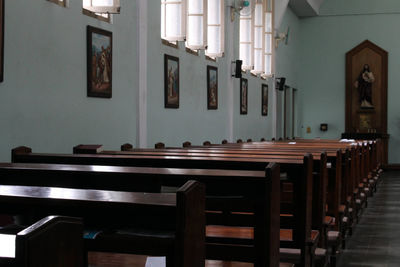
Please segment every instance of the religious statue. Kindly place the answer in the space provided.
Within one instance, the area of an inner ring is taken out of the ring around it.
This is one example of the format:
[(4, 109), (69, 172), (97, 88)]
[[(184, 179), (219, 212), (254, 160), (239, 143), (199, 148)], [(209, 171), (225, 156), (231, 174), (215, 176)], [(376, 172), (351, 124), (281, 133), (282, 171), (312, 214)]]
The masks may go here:
[(361, 72), (354, 84), (355, 88), (358, 88), (360, 108), (369, 109), (375, 108), (373, 107), (372, 98), (372, 84), (375, 80), (373, 73), (372, 73), (368, 64), (365, 64), (362, 71)]

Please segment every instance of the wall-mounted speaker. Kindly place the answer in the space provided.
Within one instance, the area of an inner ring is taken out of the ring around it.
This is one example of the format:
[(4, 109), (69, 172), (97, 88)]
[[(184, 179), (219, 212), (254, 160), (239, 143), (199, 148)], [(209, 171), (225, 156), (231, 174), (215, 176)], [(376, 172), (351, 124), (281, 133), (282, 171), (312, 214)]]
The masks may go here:
[(242, 65), (243, 61), (241, 60), (235, 60), (237, 61), (232, 61), (232, 77), (238, 78), (242, 78)]
[(283, 91), (285, 88), (285, 84), (286, 78), (284, 77), (280, 77), (282, 78), (276, 78), (276, 83), (277, 81), (276, 88), (277, 89), (281, 91)]

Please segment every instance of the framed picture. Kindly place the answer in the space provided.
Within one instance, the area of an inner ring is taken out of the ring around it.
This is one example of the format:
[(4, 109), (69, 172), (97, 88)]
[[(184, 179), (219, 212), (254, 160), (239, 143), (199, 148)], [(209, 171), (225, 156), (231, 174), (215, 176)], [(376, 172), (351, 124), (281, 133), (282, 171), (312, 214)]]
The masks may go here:
[(179, 58), (175, 57), (165, 54), (164, 57), (164, 96), (165, 108), (179, 108)]
[(262, 84), (261, 93), (261, 110), (262, 116), (267, 116), (268, 114), (268, 85), (264, 84)]
[(93, 97), (112, 98), (112, 32), (107, 31), (90, 26), (87, 26), (87, 97)]
[(207, 66), (207, 108), (210, 109), (217, 109), (218, 107), (218, 71), (217, 67), (211, 66)]
[(5, 0), (0, 0), (0, 42), (0, 82), (3, 82), (4, 76), (4, 12)]
[(241, 78), (240, 81), (240, 114), (247, 114), (248, 108), (248, 80), (244, 78)]

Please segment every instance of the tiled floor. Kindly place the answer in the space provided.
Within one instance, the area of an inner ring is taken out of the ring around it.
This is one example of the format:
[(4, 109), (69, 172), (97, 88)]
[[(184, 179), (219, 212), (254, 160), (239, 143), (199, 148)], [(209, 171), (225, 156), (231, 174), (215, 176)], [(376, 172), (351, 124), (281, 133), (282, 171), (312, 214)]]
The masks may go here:
[(400, 267), (400, 172), (388, 172), (383, 174), (381, 182), (378, 186), (378, 189), (374, 196), (368, 200), (368, 207), (364, 210), (359, 223), (355, 228), (352, 236), (347, 243), (347, 248), (344, 250), (339, 258), (338, 267)]

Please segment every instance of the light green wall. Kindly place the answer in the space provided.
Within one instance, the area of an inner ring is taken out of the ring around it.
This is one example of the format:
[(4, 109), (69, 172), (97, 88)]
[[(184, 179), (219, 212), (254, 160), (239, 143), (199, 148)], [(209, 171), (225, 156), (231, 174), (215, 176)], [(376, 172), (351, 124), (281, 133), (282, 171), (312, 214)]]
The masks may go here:
[(395, 13), (400, 11), (400, 4), (398, 0), (378, 0), (380, 1), (372, 0), (325, 0), (321, 6), (320, 11), (320, 15), (343, 15), (350, 14), (348, 15), (361, 14), (384, 13)]
[[(301, 33), (300, 59), (296, 67), (299, 71), (299, 86), (303, 93), (301, 97), (302, 132), (302, 136), (308, 138), (314, 137), (331, 138), (340, 138), (340, 134), (345, 131), (345, 54), (360, 43), (367, 39), (389, 52), (388, 108), (388, 133), (390, 134), (389, 163), (400, 162), (400, 154), (395, 148), (400, 145), (400, 116), (400, 107), (397, 103), (400, 96), (397, 86), (400, 82), (400, 77), (397, 73), (400, 62), (400, 37), (395, 31), (395, 25), (400, 25), (400, 14), (378, 14), (372, 15), (326, 16), (302, 19), (300, 23)], [(348, 14), (352, 11), (374, 13), (386, 12), (390, 8), (400, 9), (400, 3), (396, 1), (375, 1), (371, 0), (347, 1), (326, 0), (321, 9), (321, 14)], [(328, 123), (329, 130), (325, 133), (319, 132), (319, 124)], [(311, 134), (306, 133), (306, 126), (310, 126), (312, 130)]]
[[(148, 44), (148, 99), (147, 106), (148, 128), (148, 147), (159, 141), (163, 142), (168, 146), (181, 146), (184, 141), (188, 140), (195, 144), (201, 144), (205, 139), (217, 144), (224, 139), (235, 141), (239, 138), (246, 140), (250, 138), (254, 140), (260, 140), (260, 138), (271, 138), (273, 125), (272, 118), (273, 107), (272, 98), (273, 93), (271, 79), (264, 81), (247, 73), (242, 75), (249, 80), (248, 115), (240, 115), (239, 105), (240, 97), (239, 79), (231, 79), (231, 61), (238, 58), (238, 46), (239, 30), (238, 19), (233, 24), (230, 19), (230, 8), (226, 5), (225, 12), (225, 50), (225, 56), (215, 63), (204, 59), (203, 51), (199, 56), (194, 56), (185, 52), (184, 45), (180, 44), (180, 49), (171, 48), (160, 43), (160, 9), (158, 1), (149, 1), (148, 8), (149, 19)], [(164, 109), (163, 55), (166, 53), (180, 58), (180, 109)], [(218, 66), (219, 75), (218, 110), (207, 110), (206, 99), (206, 65)], [(269, 87), (269, 113), (267, 117), (261, 115), (261, 83), (267, 83)], [(277, 61), (293, 61), (296, 40), (294, 43), (278, 51)], [(291, 63), (278, 63), (279, 74), (283, 76), (290, 76), (290, 80), (294, 84), (295, 76)], [(283, 25), (293, 24), (294, 38), (297, 39), (298, 23), (297, 17), (288, 9), (284, 19)]]
[[(136, 57), (136, 28), (130, 26), (136, 24), (135, 1), (124, 0), (120, 1), (124, 8), (111, 25), (83, 15), (80, 1), (71, 0), (67, 9), (46, 1), (13, 0), (5, 2), (5, 73), (4, 82), (0, 84), (0, 161), (9, 161), (11, 148), (20, 145), (31, 146), (35, 151), (52, 152), (71, 152), (74, 145), (81, 143), (101, 143), (110, 148), (118, 148), (125, 140), (135, 139), (136, 112), (135, 107), (137, 74)], [(113, 99), (86, 98), (86, 25), (99, 27), (113, 32)]]
[[(144, 59), (147, 63), (145, 70), (147, 85), (144, 89), (145, 109), (140, 112), (145, 124), (139, 123), (139, 76), (144, 67), (139, 64), (138, 55), (140, 40), (138, 9), (138, 1), (121, 0), (122, 14), (114, 16), (113, 24), (102, 22), (82, 14), (81, 1), (69, 0), (69, 7), (65, 8), (46, 1), (14, 0), (6, 1), (5, 32), (5, 80), (0, 85), (0, 161), (9, 161), (11, 148), (21, 145), (31, 146), (35, 152), (53, 152), (70, 153), (74, 145), (82, 143), (91, 144), (95, 143), (104, 144), (106, 149), (118, 149), (121, 144), (127, 142), (138, 145), (138, 131), (146, 136), (148, 148), (160, 140), (170, 146), (181, 146), (183, 141), (189, 140), (194, 144), (201, 144), (205, 139), (217, 143), (223, 139), (236, 140), (237, 138), (258, 140), (262, 137), (272, 138), (273, 91), (271, 82), (245, 74), (249, 81), (249, 106), (248, 115), (239, 115), (239, 79), (231, 79), (231, 60), (238, 59), (238, 22), (230, 23), (229, 7), (226, 7), (226, 52), (224, 57), (216, 62), (205, 60), (203, 52), (198, 57), (186, 53), (182, 43), (179, 50), (162, 45), (160, 38), (160, 3), (155, 0), (140, 2), (147, 3), (147, 53)], [(113, 99), (90, 98), (86, 97), (86, 28), (87, 24), (113, 32)], [(181, 96), (179, 109), (164, 109), (163, 57), (165, 53), (180, 57)], [(206, 110), (206, 65), (218, 66), (219, 75), (219, 110)], [(289, 45), (280, 47), (277, 52), (277, 69), (280, 76), (286, 76), (291, 84), (295, 84), (295, 71), (290, 63), (295, 55), (297, 37)], [(261, 85), (264, 81), (269, 84), (269, 116), (261, 117)], [(292, 36), (297, 36), (299, 21), (290, 10), (283, 20), (284, 25), (290, 24)]]
[[(297, 63), (299, 58), (300, 38), (300, 20), (289, 7), (284, 14), (281, 24), (278, 30), (279, 33), (286, 33), (289, 27), (289, 37), (286, 45), (282, 40), (276, 49), (276, 73), (277, 77), (286, 77), (286, 84), (292, 88), (298, 88), (298, 75)], [(291, 89), (286, 91), (287, 97), (287, 121), (290, 122), (292, 111)], [(278, 112), (278, 132), (277, 136), (283, 136), (283, 112)], [(300, 119), (299, 112), (295, 112), (295, 126), (294, 135), (299, 137), (299, 125)], [(287, 135), (285, 136), (291, 136), (291, 123), (288, 123), (286, 131)], [(300, 99), (296, 99), (294, 100), (298, 108)], [(279, 92), (282, 98), (277, 101), (281, 101), (283, 106), (283, 94)], [(301, 89), (297, 94), (298, 95), (302, 93)]]
[[(158, 142), (162, 142), (169, 146), (181, 146), (183, 142), (188, 140), (194, 144), (202, 144), (203, 141), (208, 140), (214, 143), (219, 142), (223, 139), (228, 139), (230, 134), (229, 113), (229, 108), (231, 100), (229, 97), (230, 92), (227, 84), (230, 73), (230, 64), (228, 70), (228, 64), (231, 59), (226, 57), (214, 62), (205, 59), (204, 52), (201, 51), (199, 57), (185, 52), (184, 43), (179, 44), (179, 49), (169, 47), (161, 43), (160, 34), (160, 1), (148, 1), (148, 14), (149, 18), (148, 33), (148, 72), (147, 117), (148, 119), (147, 138), (149, 148)], [(180, 102), (179, 109), (164, 109), (164, 54), (175, 56), (179, 58), (180, 66)], [(219, 79), (218, 104), (218, 110), (207, 110), (207, 71), (207, 65), (217, 66)], [(227, 40), (227, 48), (232, 41)]]

